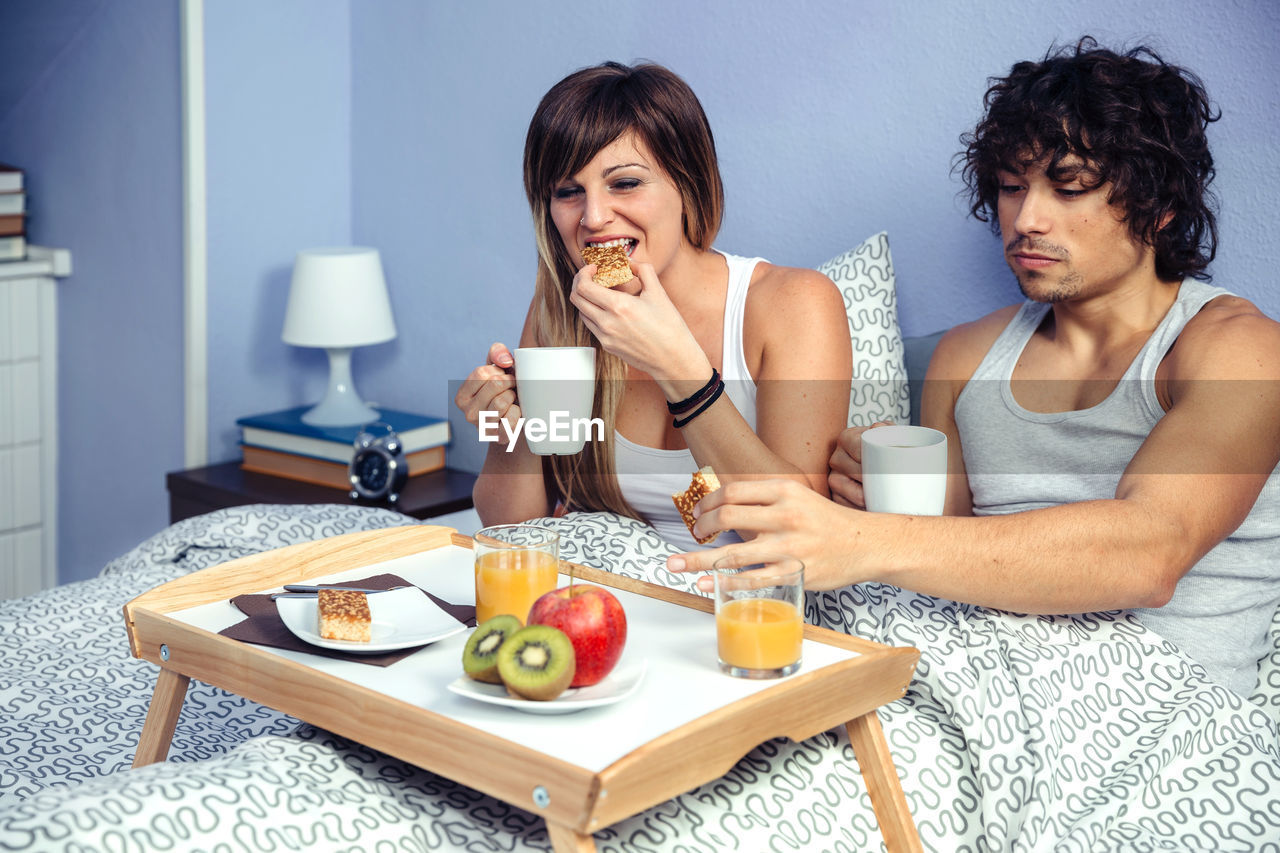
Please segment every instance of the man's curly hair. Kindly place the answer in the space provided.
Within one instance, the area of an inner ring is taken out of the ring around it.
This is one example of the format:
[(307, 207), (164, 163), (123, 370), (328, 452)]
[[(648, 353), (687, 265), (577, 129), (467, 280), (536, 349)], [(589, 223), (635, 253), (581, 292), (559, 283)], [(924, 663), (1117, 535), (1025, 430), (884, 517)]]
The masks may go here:
[[(1108, 201), (1122, 210), (1132, 235), (1154, 248), (1157, 275), (1168, 282), (1188, 276), (1206, 280), (1217, 247), (1216, 200), (1209, 187), (1215, 172), (1205, 132), (1208, 124), (1219, 119), (1200, 80), (1188, 70), (1165, 63), (1153, 50), (1142, 45), (1121, 54), (1098, 47), (1095, 39), (1085, 36), (1073, 48), (1051, 49), (1042, 61), (1015, 63), (1007, 77), (991, 79), (985, 98), (986, 114), (974, 131), (960, 137), (967, 149), (956, 156), (968, 191), (971, 214), (999, 230), (997, 211), (1000, 170), (1020, 173), (1030, 165), (1046, 161), (1046, 173), (1054, 180), (1086, 179), (1091, 187), (1110, 182)], [(1074, 156), (1084, 160), (1085, 171), (1064, 167), (1064, 159)]]

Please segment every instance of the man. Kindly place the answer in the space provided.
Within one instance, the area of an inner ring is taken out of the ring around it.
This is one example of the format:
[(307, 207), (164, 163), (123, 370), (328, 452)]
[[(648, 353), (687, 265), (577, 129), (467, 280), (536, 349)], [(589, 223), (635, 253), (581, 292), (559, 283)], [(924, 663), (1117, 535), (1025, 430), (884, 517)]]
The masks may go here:
[(1026, 301), (949, 331), (937, 346), (925, 384), (922, 422), (948, 434), (951, 476), (944, 518), (862, 513), (860, 428), (845, 431), (831, 460), (831, 502), (781, 481), (733, 482), (700, 502), (697, 536), (728, 528), (758, 533), (750, 542), (670, 558), (672, 571), (707, 571), (720, 556), (783, 552), (804, 560), (807, 586), (819, 590), (874, 580), (952, 600), (1023, 613), (1061, 614), (1126, 609), (1205, 668), (1212, 678), (1247, 696), (1252, 689), (1280, 584), (1280, 327), (1248, 302), (1202, 282), (1217, 245), (1208, 185), (1214, 173), (1205, 128), (1216, 119), (1201, 82), (1144, 47), (1118, 55), (1086, 39), (1039, 62), (1021, 62), (986, 92), (986, 113), (959, 158), (976, 217), (992, 221)]

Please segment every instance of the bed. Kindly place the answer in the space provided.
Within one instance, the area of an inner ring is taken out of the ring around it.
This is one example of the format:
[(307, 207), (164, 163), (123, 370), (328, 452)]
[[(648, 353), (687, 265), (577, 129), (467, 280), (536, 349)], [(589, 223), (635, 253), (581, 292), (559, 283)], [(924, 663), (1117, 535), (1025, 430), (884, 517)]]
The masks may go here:
[[(224, 510), (176, 523), (105, 567), (98, 578), (0, 604), (0, 628), (6, 639), (0, 699), (0, 850), (391, 850), (546, 851), (550, 846), (540, 818), (209, 686), (192, 684), (167, 763), (132, 770), (130, 765), (156, 674), (153, 665), (130, 658), (120, 608), (129, 598), (181, 574), (262, 550), (340, 533), (420, 522), (387, 510), (331, 505), (255, 506)], [(1202, 670), (1123, 612), (1072, 617), (1028, 617), (946, 602), (878, 584), (807, 596), (808, 621), (923, 652), (911, 690), (879, 712), (924, 844), (928, 850), (1280, 850), (1280, 623), (1272, 626), (1276, 650), (1264, 663), (1255, 695), (1249, 701), (1207, 681)], [(878, 830), (848, 740), (838, 729), (804, 742), (770, 741), (751, 752), (727, 775), (596, 835), (601, 851), (881, 850)], [(578, 513), (537, 522), (561, 531), (565, 559), (688, 590), (688, 580), (664, 570), (668, 547), (645, 525), (612, 515)]]
[[(259, 505), (222, 510), (173, 524), (106, 566), (98, 577), (0, 604), (4, 654), (0, 675), (0, 849), (46, 851), (246, 850), (545, 851), (551, 848), (541, 818), (215, 688), (192, 683), (166, 763), (130, 770), (157, 670), (129, 656), (121, 608), (130, 598), (180, 575), (249, 554), (321, 537), (420, 522), (388, 510), (336, 505), (290, 506)], [(807, 622), (922, 651), (908, 694), (879, 712), (924, 849), (942, 851), (1280, 851), (1280, 616), (1271, 624), (1272, 653), (1262, 661), (1256, 691), (1246, 699), (1208, 681), (1205, 672), (1125, 612), (1032, 618), (936, 599), (870, 583), (827, 593), (808, 593)], [(883, 849), (856, 759), (842, 729), (801, 742), (769, 741), (750, 752), (727, 775), (595, 835), (600, 851), (866, 851)], [(921, 375), (935, 337), (904, 341), (898, 331), (888, 236), (878, 234), (821, 267), (844, 291), (855, 358), (850, 423), (908, 419), (917, 409), (919, 387), (900, 380)], [(664, 570), (669, 547), (648, 527), (616, 515), (577, 513), (537, 522), (560, 530), (564, 559), (688, 591), (690, 580)]]

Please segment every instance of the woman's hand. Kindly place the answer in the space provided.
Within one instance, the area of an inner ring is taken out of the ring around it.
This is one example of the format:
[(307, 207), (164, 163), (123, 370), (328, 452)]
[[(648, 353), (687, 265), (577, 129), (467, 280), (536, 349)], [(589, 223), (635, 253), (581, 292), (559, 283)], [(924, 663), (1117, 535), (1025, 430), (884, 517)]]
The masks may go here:
[[(728, 483), (703, 498), (695, 508), (695, 536), (702, 537), (715, 531), (730, 530), (756, 534), (750, 541), (669, 557), (666, 565), (672, 572), (710, 572), (718, 559), (731, 556), (745, 563), (758, 562), (761, 556), (782, 554), (798, 558), (805, 565), (805, 588), (818, 590), (833, 589), (865, 579), (856, 573), (856, 545), (861, 514), (835, 504), (795, 480), (744, 480)], [(699, 589), (712, 591), (712, 578), (705, 577), (698, 580)]]
[(468, 422), (478, 427), (480, 413), (487, 411), (497, 412), (499, 417), (508, 424), (510, 430), (498, 430), (499, 441), (503, 443), (508, 435), (513, 434), (521, 412), (517, 397), (513, 355), (505, 345), (499, 342), (490, 347), (486, 363), (472, 370), (462, 384), (455, 396), (455, 404), (464, 414)]
[(828, 484), (832, 500), (839, 505), (859, 509), (865, 509), (865, 499), (862, 482), (861, 447), (861, 437), (864, 432), (877, 426), (890, 425), (890, 421), (879, 421), (868, 427), (856, 427), (843, 430), (837, 440), (837, 444), (829, 463)]
[(648, 374), (656, 380), (695, 378), (709, 371), (706, 357), (680, 313), (671, 302), (649, 263), (634, 263), (632, 268), (637, 278), (613, 290), (596, 284), (591, 279), (597, 267), (593, 264), (582, 268), (575, 276), (570, 297), (587, 327), (605, 350), (619, 357), (630, 366)]

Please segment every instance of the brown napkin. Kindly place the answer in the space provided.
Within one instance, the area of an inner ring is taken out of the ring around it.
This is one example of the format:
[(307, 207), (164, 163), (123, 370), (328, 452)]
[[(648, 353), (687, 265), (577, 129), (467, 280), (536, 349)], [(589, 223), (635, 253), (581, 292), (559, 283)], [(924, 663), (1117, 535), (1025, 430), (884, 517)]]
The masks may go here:
[[(231, 603), (246, 614), (248, 618), (220, 632), (224, 636), (240, 641), (384, 667), (396, 662), (416, 652), (421, 646), (412, 647), (378, 654), (353, 654), (312, 645), (300, 639), (287, 628), (279, 616), (276, 604), (268, 594), (245, 594), (231, 599)], [(334, 586), (380, 589), (409, 585), (406, 580), (393, 574), (382, 574), (367, 578), (335, 583)], [(457, 605), (444, 601), (426, 590), (422, 590), (433, 603), (468, 627), (475, 626), (475, 607), (471, 605)]]

